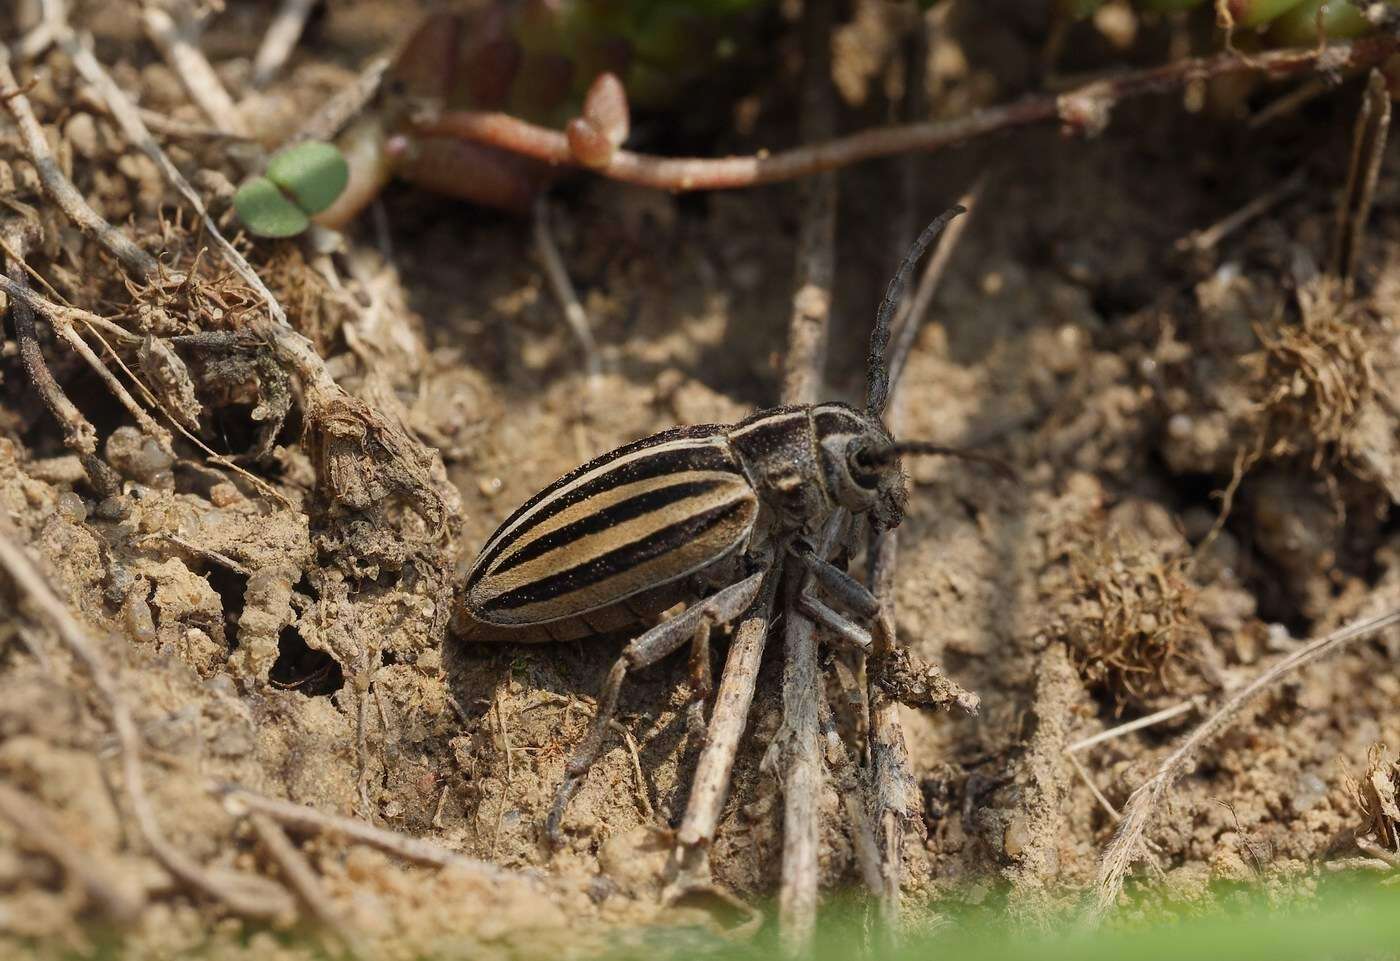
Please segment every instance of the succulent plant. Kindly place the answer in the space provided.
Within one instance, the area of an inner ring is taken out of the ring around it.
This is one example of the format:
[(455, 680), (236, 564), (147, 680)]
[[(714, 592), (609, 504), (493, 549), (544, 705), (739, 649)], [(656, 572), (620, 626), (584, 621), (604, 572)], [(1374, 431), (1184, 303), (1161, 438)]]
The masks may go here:
[(306, 141), (286, 148), (271, 157), (263, 174), (249, 178), (240, 186), (233, 200), (235, 211), (249, 232), (257, 236), (275, 238), (294, 236), (308, 229), (312, 217), (331, 206), (346, 187), (349, 175), (346, 159), (336, 146), (324, 142)]

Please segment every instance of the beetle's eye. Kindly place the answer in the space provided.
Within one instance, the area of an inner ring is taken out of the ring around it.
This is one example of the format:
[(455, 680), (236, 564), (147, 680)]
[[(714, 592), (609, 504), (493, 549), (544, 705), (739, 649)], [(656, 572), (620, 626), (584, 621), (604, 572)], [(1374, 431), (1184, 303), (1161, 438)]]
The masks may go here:
[(883, 459), (875, 448), (860, 441), (853, 441), (848, 448), (847, 456), (849, 471), (852, 477), (862, 488), (873, 489), (878, 486)]

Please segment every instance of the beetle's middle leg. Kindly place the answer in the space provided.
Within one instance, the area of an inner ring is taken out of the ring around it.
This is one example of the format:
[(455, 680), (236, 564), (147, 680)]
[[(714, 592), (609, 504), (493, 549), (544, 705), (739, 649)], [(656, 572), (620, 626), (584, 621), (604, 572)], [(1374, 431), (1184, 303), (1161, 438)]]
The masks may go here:
[(610, 722), (615, 714), (621, 687), (629, 671), (650, 666), (679, 649), (703, 630), (706, 637), (712, 624), (729, 622), (744, 613), (758, 595), (766, 570), (761, 570), (699, 602), (675, 617), (652, 628), (628, 644), (614, 664), (598, 697), (597, 711), (588, 731), (566, 766), (564, 779), (558, 789), (546, 823), (547, 836), (556, 844), (560, 838), (559, 829), (565, 809), (600, 753)]
[[(809, 545), (799, 542), (793, 546), (792, 552), (814, 578), (824, 592), (842, 606), (872, 624), (872, 644), (877, 652), (890, 649), (894, 645), (895, 632), (892, 620), (884, 604), (865, 586), (845, 571), (818, 556)], [(814, 598), (804, 593), (800, 598), (805, 612), (857, 646), (863, 646), (852, 630), (858, 628)]]

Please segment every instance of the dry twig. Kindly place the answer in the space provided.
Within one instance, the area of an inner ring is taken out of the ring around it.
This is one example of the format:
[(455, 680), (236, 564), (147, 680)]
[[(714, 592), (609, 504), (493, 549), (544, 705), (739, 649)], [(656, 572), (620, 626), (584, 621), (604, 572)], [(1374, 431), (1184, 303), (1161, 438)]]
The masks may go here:
[(164, 837), (146, 791), (139, 734), (117, 680), (99, 653), (100, 648), (54, 593), (43, 574), (20, 545), (10, 521), (0, 518), (0, 564), (14, 581), (17, 591), (28, 598), (90, 677), (108, 713), (115, 733), (128, 803), (144, 842), (161, 865), (185, 885), (227, 905), (235, 913), (248, 918), (269, 919), (287, 916), (290, 907), (285, 889), (265, 878), (200, 865)]
[(66, 875), (80, 885), (88, 901), (95, 906), (111, 921), (118, 924), (126, 924), (136, 920), (144, 908), (146, 900), (138, 882), (133, 884), (132, 879), (115, 876), (74, 844), (72, 838), (65, 836), (49, 814), (37, 801), (5, 784), (0, 783), (0, 817), (9, 821), (16, 831), (16, 840), (19, 845), (41, 852), (61, 867)]
[(22, 62), (32, 61), (42, 55), (54, 42), (53, 30), (35, 1), (27, 5), (20, 1), (16, 26), (21, 34), (14, 40), (8, 42), (8, 48), (13, 57)]
[[(870, 817), (875, 831), (880, 867), (880, 885), (876, 892), (882, 924), (888, 937), (892, 937), (899, 922), (905, 836), (915, 787), (899, 714), (899, 702), (870, 677), (867, 694), (870, 716), (870, 762), (873, 776)], [(970, 219), (970, 215), (953, 220), (945, 229), (927, 263), (915, 295), (904, 313), (889, 356), (891, 401), (887, 418), (890, 431), (898, 437), (902, 419), (902, 408), (897, 391), (907, 359), (948, 262)], [(871, 547), (870, 585), (893, 621), (898, 550), (898, 530), (883, 531)], [(983, 184), (979, 182), (959, 202), (973, 212)], [(962, 702), (965, 709), (975, 710), (975, 696), (969, 695)], [(876, 652), (886, 659), (894, 652), (885, 648)], [(889, 646), (894, 638), (880, 638), (876, 638)]]
[(56, 317), (51, 317), (51, 323), (58, 336), (74, 350), (97, 375), (138, 424), (143, 432), (154, 439), (166, 453), (174, 455), (170, 433), (153, 419), (147, 411), (140, 405), (116, 376), (101, 360), (92, 349), (77, 333), (72, 326)]
[(1361, 246), (1374, 197), (1391, 120), (1391, 100), (1386, 81), (1380, 70), (1373, 68), (1362, 102), (1362, 107), (1357, 119), (1347, 181), (1338, 212), (1332, 259), (1333, 272), (1341, 278), (1347, 291), (1351, 289)]
[(334, 936), (345, 948), (347, 954), (358, 961), (374, 957), (364, 945), (358, 933), (351, 929), (346, 920), (330, 901), (313, 869), (298, 849), (293, 845), (277, 822), (265, 813), (251, 812), (248, 819), (261, 843), (277, 864), (283, 876), (316, 921)]
[(547, 196), (541, 195), (536, 202), (533, 213), (533, 233), (536, 249), (540, 257), (547, 281), (584, 356), (584, 366), (590, 399), (597, 395), (601, 370), (600, 356), (587, 313), (579, 299), (554, 239), (549, 220), (550, 214)]
[(728, 789), (739, 742), (746, 727), (764, 651), (777, 583), (781, 577), (781, 565), (775, 565), (759, 598), (734, 634), (720, 680), (704, 748), (697, 764), (687, 808), (678, 832), (673, 864), (677, 874), (677, 885), (682, 894), (689, 886), (709, 883), (708, 849), (713, 841)]
[(64, 173), (53, 155), (46, 137), (23, 90), (19, 85), (10, 67), (8, 50), (0, 44), (0, 100), (16, 122), (23, 148), (29, 160), (35, 167), (44, 190), (76, 226), (103, 246), (132, 274), (145, 281), (153, 280), (159, 272), (158, 261), (108, 222), (91, 207)]
[(1256, 196), (1236, 210), (1209, 226), (1192, 232), (1178, 239), (1174, 246), (1176, 250), (1184, 252), (1191, 251), (1203, 252), (1211, 250), (1227, 236), (1268, 211), (1273, 207), (1304, 187), (1307, 181), (1305, 170), (1301, 169), (1291, 174), (1276, 186)]
[(252, 82), (255, 87), (265, 87), (280, 71), (295, 48), (307, 21), (318, 0), (284, 0), (265, 33), (254, 60)]
[(1190, 766), (1198, 750), (1226, 729), (1253, 699), (1294, 671), (1335, 652), (1350, 643), (1370, 636), (1400, 621), (1400, 608), (1393, 608), (1382, 614), (1362, 619), (1309, 643), (1262, 672), (1253, 680), (1230, 695), (1211, 716), (1201, 723), (1159, 767), (1152, 777), (1133, 792), (1124, 808), (1119, 828), (1101, 856), (1090, 920), (1097, 922), (1106, 916), (1117, 903), (1127, 871), (1138, 856), (1144, 833), (1160, 801)]
[[(1113, 106), (1129, 98), (1175, 89), (1190, 81), (1255, 72), (1279, 78), (1315, 70), (1335, 72), (1375, 66), (1400, 49), (1400, 37), (1381, 35), (1314, 48), (1266, 51), (1246, 57), (1230, 51), (1210, 58), (1188, 59), (1092, 82), (1064, 94), (1031, 96), (1011, 104), (984, 109), (962, 118), (885, 127), (771, 154), (722, 158), (657, 157), (619, 149), (605, 165), (589, 168), (606, 177), (672, 191), (730, 189), (797, 179), (872, 159), (916, 151), (932, 152), (999, 131), (1056, 120), (1072, 131), (1097, 133), (1107, 124)], [(573, 154), (565, 134), (502, 113), (454, 111), (420, 119), (415, 128), (424, 136), (463, 137), (559, 166), (584, 166)]]
[(6, 274), (0, 274), (0, 287), (10, 299), (10, 311), (22, 364), (29, 379), (43, 402), (62, 429), (65, 444), (80, 460), (94, 492), (102, 499), (120, 493), (120, 480), (115, 473), (97, 454), (97, 430), (68, 398), (49, 370), (37, 338), (34, 305), (26, 282), (22, 256), (26, 245), (23, 228), (7, 231), (5, 262)]
[[(825, 775), (819, 741), (819, 720), (824, 691), (818, 666), (818, 647), (813, 620), (800, 610), (797, 599), (809, 580), (796, 566), (788, 571), (785, 588), (786, 624), (784, 640), (783, 704), (784, 762), (782, 777), (784, 804), (783, 843), (778, 910), (780, 943), (785, 954), (796, 956), (809, 952), (814, 937), (819, 880), (820, 800)], [(836, 178), (833, 172), (823, 172), (803, 182), (795, 283), (783, 392), (784, 404), (810, 404), (819, 400), (826, 356), (835, 263)], [(833, 0), (810, 0), (805, 6), (802, 28), (804, 52), (801, 133), (805, 142), (829, 140), (834, 128), (834, 106), (830, 79)], [(827, 532), (830, 539), (840, 527), (843, 512), (838, 510)], [(820, 548), (824, 558), (830, 550), (830, 540)]]
[[(981, 178), (958, 200), (958, 205), (967, 208), (968, 214), (949, 221), (929, 257), (915, 292), (906, 309), (901, 310), (897, 316), (888, 363), (892, 394), (896, 389), (915, 341), (952, 254), (973, 217), (985, 184), (985, 178)], [(898, 413), (892, 409), (890, 416), (891, 421), (897, 419)], [(890, 423), (891, 430), (897, 436), (896, 424)]]
[(338, 835), (350, 841), (367, 845), (416, 863), (442, 868), (449, 867), (478, 876), (490, 883), (524, 880), (524, 876), (515, 874), (488, 862), (465, 857), (425, 839), (412, 837), (381, 828), (360, 819), (325, 813), (295, 802), (269, 797), (232, 785), (211, 786), (212, 791), (221, 796), (229, 812), (239, 817), (250, 811), (264, 814), (295, 832)]
[(1204, 697), (1196, 697), (1124, 723), (1076, 741), (1065, 748), (1066, 753), (1075, 753), (1095, 745), (1166, 721), (1193, 710), (1200, 710), (1204, 704)]
[(353, 83), (331, 97), (307, 120), (287, 142), (294, 143), (306, 140), (330, 140), (335, 138), (347, 124), (362, 114), (378, 93), (384, 76), (392, 61), (390, 55), (382, 55), (374, 58), (362, 69)]
[(148, 38), (156, 45), (195, 103), (214, 126), (237, 136), (246, 136), (247, 129), (234, 101), (197, 43), (197, 28), (193, 21), (183, 16), (178, 23), (165, 8), (148, 0), (144, 5), (142, 20)]

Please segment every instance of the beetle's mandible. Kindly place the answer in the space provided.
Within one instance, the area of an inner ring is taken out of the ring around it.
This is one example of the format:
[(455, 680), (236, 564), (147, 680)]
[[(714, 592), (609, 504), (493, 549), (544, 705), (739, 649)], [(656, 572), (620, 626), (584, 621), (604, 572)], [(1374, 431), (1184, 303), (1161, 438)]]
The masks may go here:
[[(611, 451), (565, 475), (514, 511), (484, 545), (462, 584), (450, 643), (564, 641), (647, 623), (680, 600), (694, 601), (683, 613), (650, 627), (628, 644), (610, 671), (591, 726), (566, 768), (546, 825), (551, 840), (557, 840), (564, 811), (601, 749), (626, 673), (652, 664), (690, 643), (695, 646), (695, 662), (707, 665), (710, 627), (740, 618), (784, 557), (806, 567), (822, 594), (878, 631), (891, 631), (877, 599), (861, 583), (814, 553), (808, 541), (838, 509), (865, 516), (876, 529), (896, 528), (902, 520), (906, 493), (902, 454), (961, 454), (957, 449), (892, 439), (881, 418), (890, 387), (885, 355), (892, 317), (912, 268), (935, 237), (963, 208), (954, 206), (929, 225), (915, 242), (886, 291), (870, 338), (865, 410), (834, 402), (765, 409), (736, 424), (677, 427)], [(812, 597), (806, 612), (859, 645), (863, 630)]]

